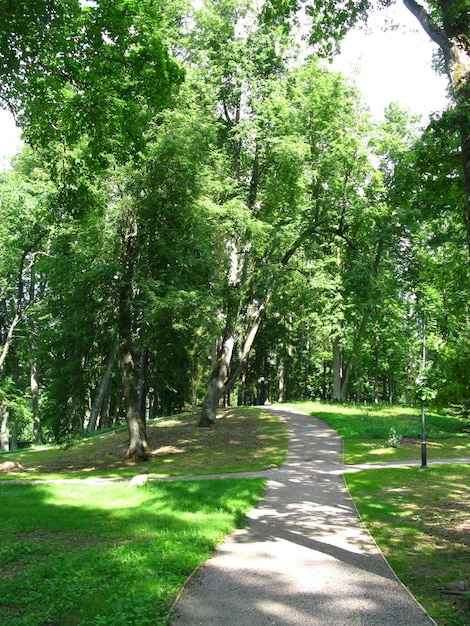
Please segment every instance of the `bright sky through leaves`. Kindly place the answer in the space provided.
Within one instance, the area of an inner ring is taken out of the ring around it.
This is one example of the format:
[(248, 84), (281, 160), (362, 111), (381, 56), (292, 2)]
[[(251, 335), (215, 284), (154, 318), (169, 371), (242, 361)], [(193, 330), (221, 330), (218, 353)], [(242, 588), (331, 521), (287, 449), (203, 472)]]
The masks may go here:
[[(378, 12), (369, 18), (369, 31), (356, 29), (349, 33), (342, 45), (342, 53), (334, 62), (333, 67), (341, 72), (354, 82), (361, 92), (374, 117), (381, 118), (385, 107), (392, 102), (396, 102), (402, 107), (414, 113), (423, 115), (423, 123), (431, 113), (442, 111), (447, 105), (447, 78), (436, 73), (432, 66), (433, 55), (437, 47), (422, 30), (415, 17), (399, 2), (390, 9)], [(386, 22), (394, 24), (393, 28), (385, 30)]]
[[(342, 47), (342, 54), (335, 61), (333, 67), (341, 71), (353, 81), (364, 95), (364, 99), (375, 118), (380, 118), (386, 106), (393, 101), (411, 112), (423, 115), (424, 121), (431, 113), (441, 111), (446, 105), (446, 77), (438, 76), (432, 68), (432, 55), (436, 48), (421, 30), (416, 20), (400, 2), (391, 9), (371, 16), (369, 23), (370, 34), (363, 30), (354, 30), (347, 37)], [(0, 109), (0, 170), (6, 168), (11, 157), (21, 145), (20, 130), (16, 127), (10, 114)], [(383, 28), (386, 20), (391, 20), (397, 27), (386, 32)]]

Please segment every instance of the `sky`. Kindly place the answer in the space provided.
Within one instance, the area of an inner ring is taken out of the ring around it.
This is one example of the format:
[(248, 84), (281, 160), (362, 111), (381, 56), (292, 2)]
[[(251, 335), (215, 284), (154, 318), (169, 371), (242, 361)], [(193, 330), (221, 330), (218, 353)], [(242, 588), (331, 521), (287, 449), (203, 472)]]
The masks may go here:
[[(438, 48), (424, 32), (416, 19), (406, 8), (400, 0), (390, 9), (377, 12), (370, 17), (368, 25), (371, 35), (363, 30), (355, 30), (350, 32), (343, 43), (340, 56), (333, 62), (333, 68), (340, 71), (352, 81), (364, 95), (364, 99), (375, 118), (381, 119), (386, 106), (392, 102), (397, 102), (402, 108), (423, 116), (423, 123), (427, 122), (430, 114), (441, 111), (448, 105), (447, 92), (447, 79), (437, 74), (432, 68), (433, 53)], [(393, 29), (384, 30), (385, 21), (391, 22), (397, 26)]]
[(20, 137), (21, 131), (16, 127), (13, 119), (10, 113), (1, 109), (0, 110), (0, 171), (7, 168), (10, 159), (21, 145)]
[[(427, 121), (430, 114), (441, 111), (447, 104), (447, 79), (436, 74), (432, 68), (432, 55), (436, 48), (422, 30), (414, 16), (398, 1), (393, 8), (379, 12), (369, 18), (369, 33), (363, 30), (353, 30), (346, 38), (342, 46), (342, 54), (333, 62), (333, 68), (340, 71), (359, 88), (374, 117), (380, 119), (386, 106), (392, 102), (397, 102), (402, 108), (423, 116), (423, 124)], [(0, 170), (7, 167), (10, 159), (20, 146), (20, 130), (16, 127), (10, 114), (0, 109)], [(385, 20), (392, 20), (398, 27), (387, 31), (383, 30)]]

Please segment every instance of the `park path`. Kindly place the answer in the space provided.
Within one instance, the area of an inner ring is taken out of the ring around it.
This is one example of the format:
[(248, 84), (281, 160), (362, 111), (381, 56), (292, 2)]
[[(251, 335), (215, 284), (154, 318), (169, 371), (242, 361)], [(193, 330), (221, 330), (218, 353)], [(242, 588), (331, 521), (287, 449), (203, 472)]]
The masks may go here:
[(335, 431), (322, 421), (300, 412), (280, 407), (269, 407), (270, 411), (286, 420), (291, 433), (287, 455), (282, 468), (270, 473), (264, 497), (250, 513), (248, 527), (237, 530), (223, 541), (213, 555), (190, 579), (175, 605), (174, 626), (430, 626), (434, 623), (396, 577), (361, 521), (344, 482), (342, 460), (342, 441)]

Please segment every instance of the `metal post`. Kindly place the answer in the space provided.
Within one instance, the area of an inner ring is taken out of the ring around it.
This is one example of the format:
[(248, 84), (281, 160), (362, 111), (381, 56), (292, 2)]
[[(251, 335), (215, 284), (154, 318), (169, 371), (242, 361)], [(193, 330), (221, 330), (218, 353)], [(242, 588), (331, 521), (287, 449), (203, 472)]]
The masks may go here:
[[(425, 404), (423, 395), (422, 395), (421, 402), (421, 470), (428, 469), (427, 464), (426, 437), (425, 432)], [(427, 382), (426, 375), (426, 320), (423, 316), (423, 348), (422, 352), (423, 384), (422, 394), (424, 393), (424, 388)]]
[(426, 440), (425, 437), (425, 414), (424, 401), (422, 398), (421, 403), (421, 432), (422, 436), (421, 447), (421, 469), (423, 470), (428, 469), (427, 464)]

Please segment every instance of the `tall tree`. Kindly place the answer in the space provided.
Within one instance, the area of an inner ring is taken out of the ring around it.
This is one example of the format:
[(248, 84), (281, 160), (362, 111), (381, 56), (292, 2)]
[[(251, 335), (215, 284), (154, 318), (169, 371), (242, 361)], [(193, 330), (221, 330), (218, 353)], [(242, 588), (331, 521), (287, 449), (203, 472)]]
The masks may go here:
[[(66, 215), (77, 216), (86, 206), (82, 199), (89, 189), (87, 179), (102, 174), (111, 164), (139, 160), (145, 151), (145, 136), (156, 113), (168, 104), (174, 86), (184, 78), (180, 67), (169, 58), (168, 52), (159, 35), (160, 9), (152, 2), (129, 3), (125, 0), (85, 3), (78, 0), (21, 2), (15, 3), (3, 0), (0, 6), (3, 17), (0, 35), (0, 51), (2, 67), (0, 78), (0, 100), (8, 106), (21, 122), (27, 140), (43, 150), (51, 164), (51, 172), (58, 186), (57, 203)], [(131, 330), (128, 321), (133, 270), (136, 264), (133, 222), (127, 224), (122, 239), (123, 269), (120, 293), (121, 346), (127, 406), (128, 423), (130, 438), (129, 455), (135, 458), (146, 458), (145, 428), (140, 425), (137, 397), (138, 377), (130, 363)]]
[[(403, 0), (404, 5), (414, 15), (425, 32), (439, 46), (442, 56), (444, 69), (448, 77), (451, 91), (455, 104), (454, 110), (447, 114), (447, 118), (452, 120), (453, 131), (459, 135), (465, 194), (467, 241), (468, 253), (470, 262), (470, 123), (469, 119), (470, 95), (470, 13), (467, 0), (428, 0), (421, 2), (414, 0)], [(393, 0), (361, 0), (345, 3), (338, 3), (331, 0), (324, 0), (307, 5), (307, 13), (312, 17), (311, 30), (311, 43), (325, 53), (330, 54), (340, 46), (341, 40), (352, 26), (362, 21), (367, 21), (368, 14), (375, 9), (394, 4)], [(291, 11), (291, 6), (272, 1), (274, 15), (278, 10), (282, 16), (287, 5)]]
[[(217, 95), (221, 120), (226, 179), (232, 181), (216, 199), (227, 230), (221, 233), (227, 254), (226, 271), (218, 273), (225, 286), (226, 302), (221, 312), (224, 328), (216, 343), (216, 356), (202, 412), (201, 425), (214, 424), (219, 399), (231, 390), (241, 374), (278, 282), (294, 256), (308, 240), (327, 237), (329, 241), (346, 239), (350, 220), (346, 196), (356, 194), (356, 214), (362, 201), (357, 174), (363, 161), (359, 140), (353, 138), (358, 121), (354, 116), (355, 105), (347, 88), (340, 79), (320, 70), (312, 63), (288, 78), (288, 57), (293, 54), (282, 29), (269, 31), (265, 26), (258, 27), (255, 19), (245, 17), (245, 9), (233, 3), (225, 3), (223, 15), (205, 8), (200, 28), (203, 34), (209, 23), (212, 37), (205, 63), (206, 81), (212, 71), (219, 89)], [(213, 22), (220, 24), (214, 39)], [(348, 170), (357, 168), (353, 176)]]
[[(53, 187), (48, 178), (29, 151), (25, 150), (23, 155), (17, 158), (13, 169), (0, 175), (0, 367), (0, 387), (4, 384), (8, 386), (8, 378), (13, 376), (17, 389), (19, 376), (14, 357), (24, 352), (28, 352), (20, 338), (34, 335), (35, 327), (33, 310), (37, 302), (35, 286), (36, 268), (42, 257), (46, 252), (50, 228), (47, 218), (47, 207), (48, 197)], [(35, 377), (31, 375), (30, 380), (32, 397), (37, 400), (37, 389)], [(34, 358), (31, 354), (31, 374), (35, 367)], [(37, 411), (35, 415), (36, 424), (39, 428)]]

